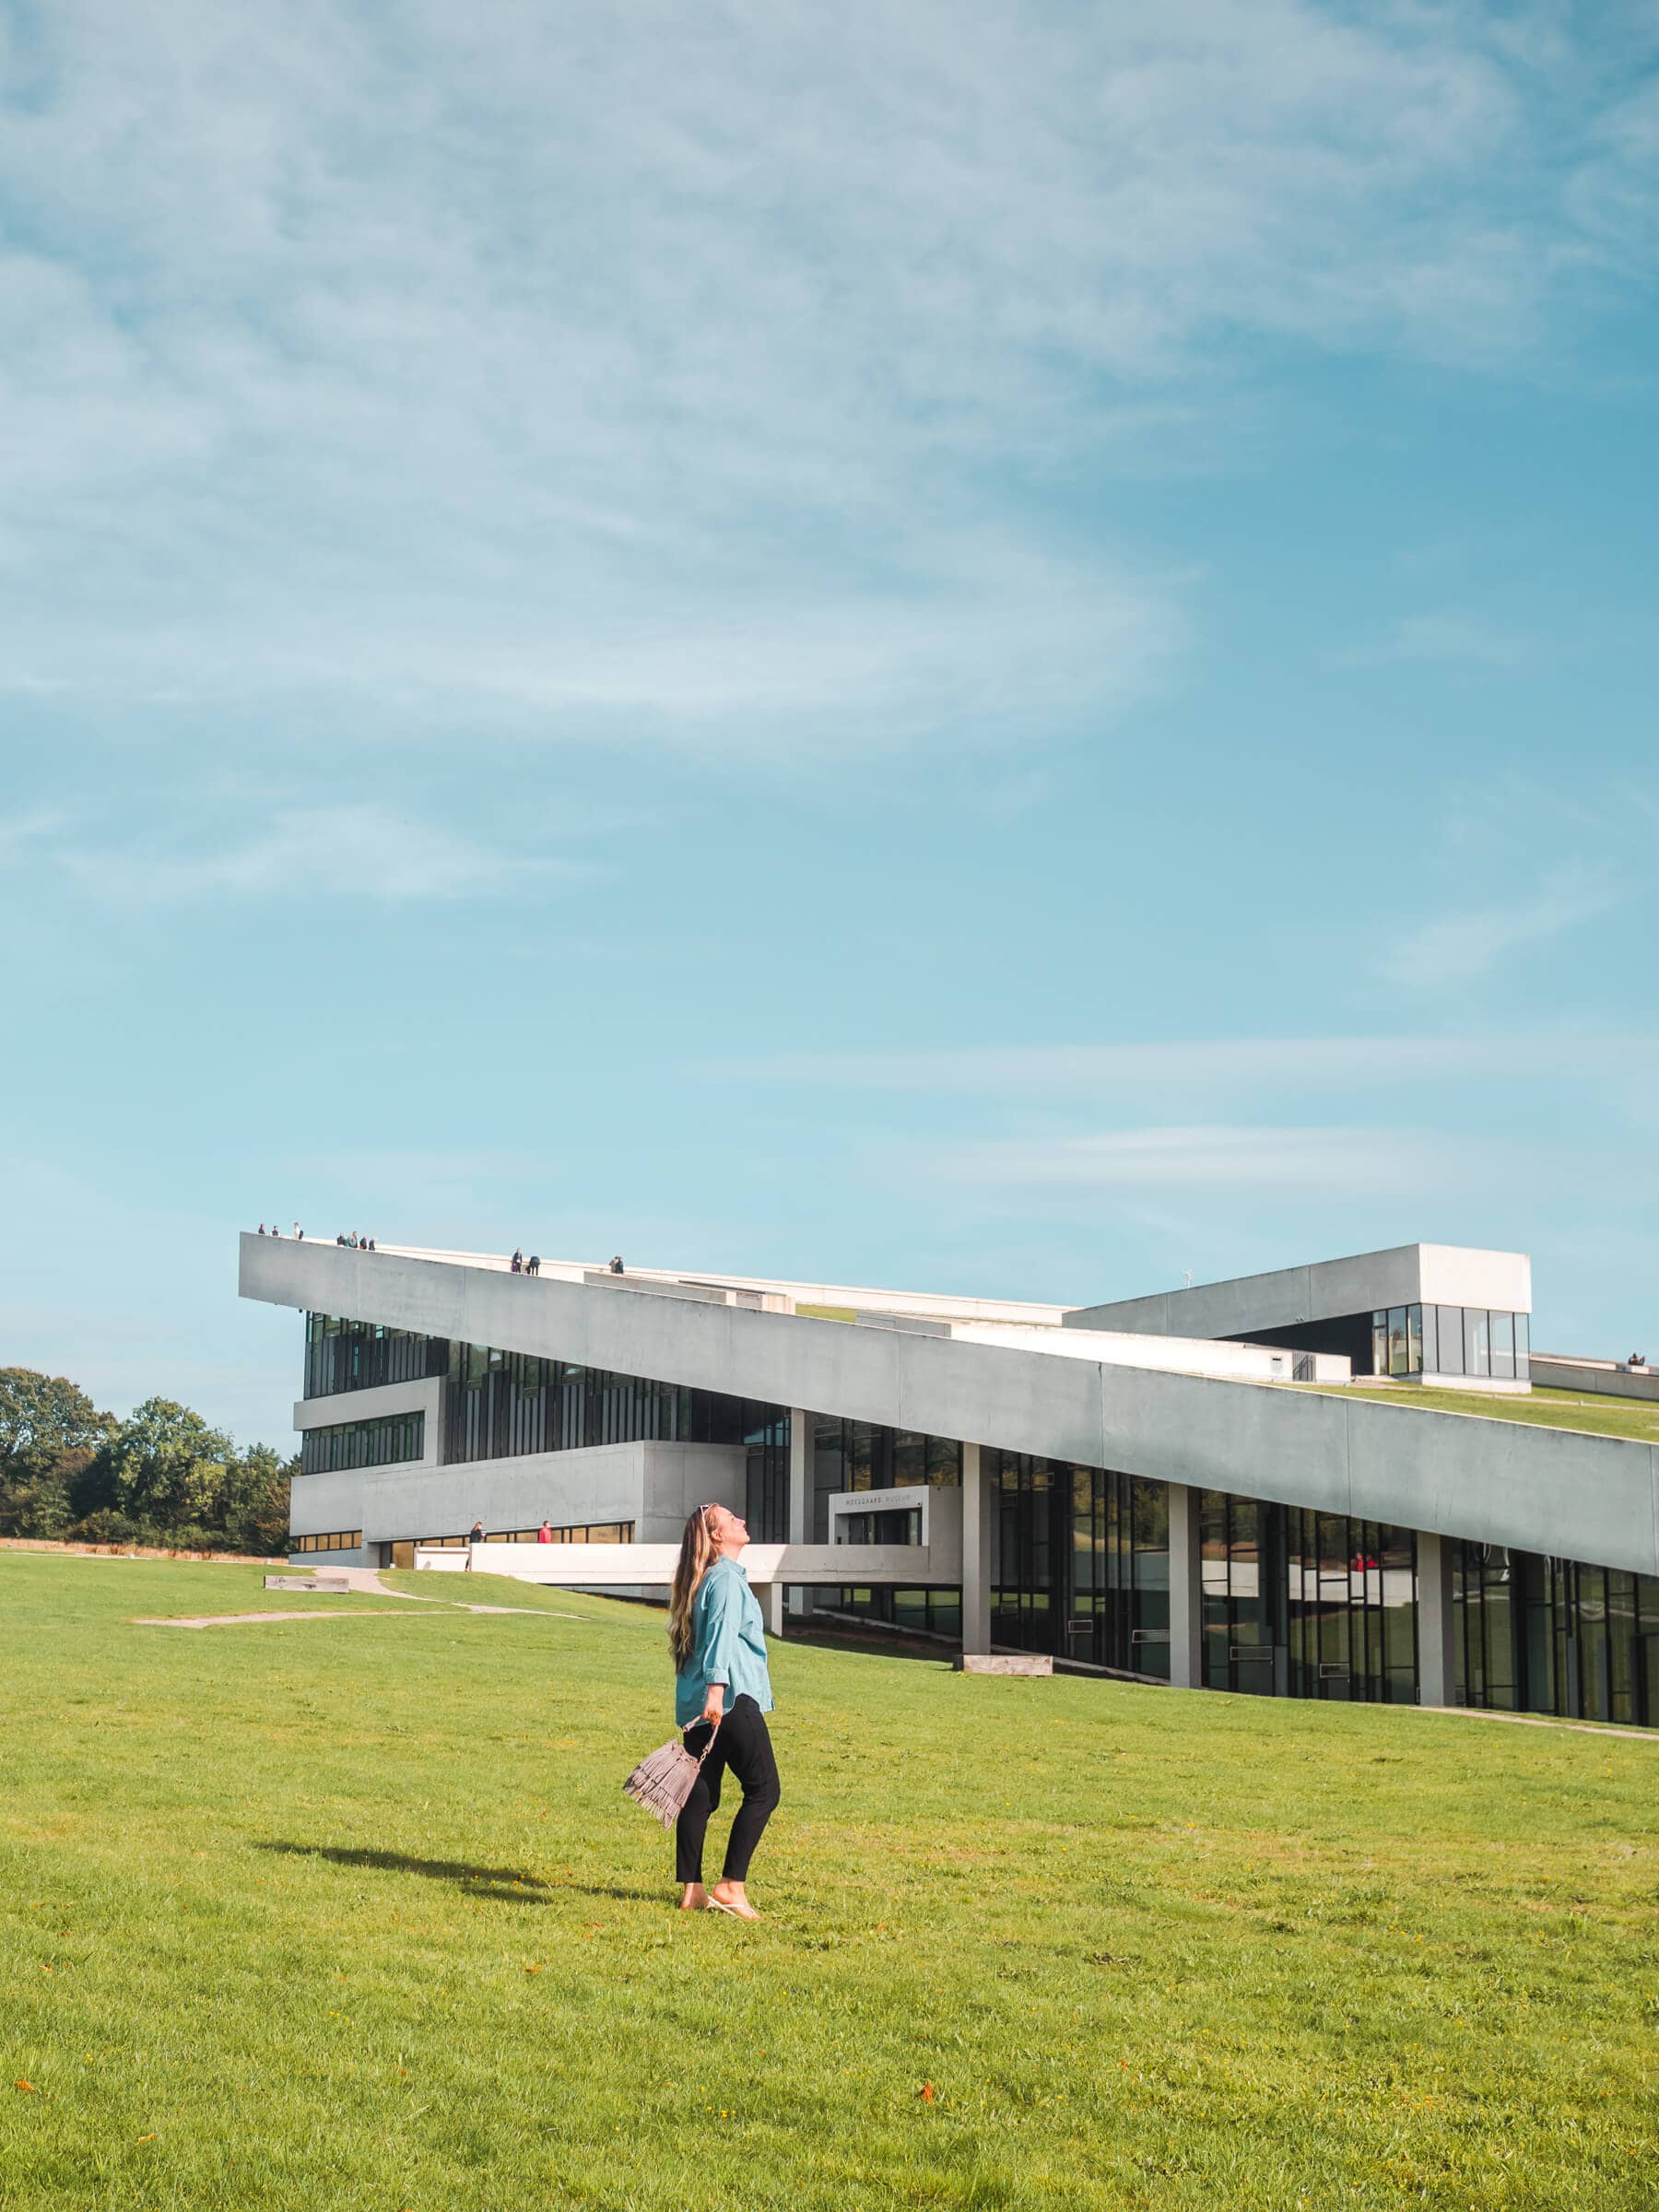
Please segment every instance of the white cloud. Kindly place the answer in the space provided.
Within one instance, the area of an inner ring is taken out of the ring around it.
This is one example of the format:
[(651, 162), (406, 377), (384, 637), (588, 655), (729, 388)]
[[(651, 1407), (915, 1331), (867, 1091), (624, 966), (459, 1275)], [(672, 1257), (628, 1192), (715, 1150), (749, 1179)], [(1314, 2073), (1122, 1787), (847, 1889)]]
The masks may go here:
[(1648, 256), (1642, 226), (1611, 219), (1648, 158), (1641, 116), (1606, 108), (1590, 55), (1558, 34), (1546, 65), (1503, 15), (1473, 9), (1337, 14), (1298, 0), (1138, 0), (1069, 14), (993, 0), (818, 9), (739, 0), (723, 15), (571, 5), (465, 13), (417, 0), (397, 17), (313, 0), (295, 18), (187, 1), (60, 0), (1, 56), (15, 99), (0, 118), (0, 177), (19, 241), (0, 254), (0, 568), (12, 614), (0, 628), (0, 682), (213, 699), (290, 689), (403, 715), (457, 699), (535, 731), (806, 750), (1100, 712), (1155, 685), (1183, 641), (1182, 578), (1135, 574), (1125, 557), (1048, 542), (986, 483), (1044, 482), (1161, 448), (1178, 465), (1230, 360), (1291, 345), (1508, 361), (1531, 346), (1588, 265), (1615, 272)]
[(1035, 1099), (1155, 1091), (1194, 1098), (1265, 1090), (1328, 1091), (1475, 1078), (1507, 1079), (1559, 1073), (1566, 1062), (1598, 1081), (1617, 1074), (1659, 1074), (1659, 1034), (1535, 1034), (1485, 1037), (1361, 1036), (1215, 1039), (1108, 1044), (997, 1045), (783, 1054), (706, 1065), (710, 1077), (801, 1083), (817, 1087)]
[(1364, 666), (1409, 662), (1462, 665), (1508, 671), (1522, 667), (1537, 659), (1537, 641), (1475, 618), (1451, 612), (1418, 614), (1399, 618), (1385, 640), (1374, 646), (1357, 648), (1332, 655), (1336, 665)]
[[(961, 1182), (1079, 1191), (1172, 1192), (1359, 1197), (1456, 1187), (1477, 1149), (1428, 1131), (1358, 1127), (1220, 1125), (1122, 1129), (1091, 1135), (999, 1141), (958, 1148), (941, 1157), (942, 1171)], [(1478, 1148), (1488, 1173), (1493, 1162), (1490, 1147)]]
[(1491, 973), (1508, 955), (1527, 947), (1540, 946), (1606, 912), (1618, 899), (1618, 887), (1605, 872), (1571, 863), (1551, 870), (1534, 892), (1525, 897), (1446, 912), (1397, 935), (1375, 970), (1385, 980), (1417, 987), (1477, 981)]
[(7, 818), (0, 818), (0, 867), (29, 847), (51, 837), (63, 825), (64, 818), (56, 809), (32, 808)]
[(523, 893), (592, 879), (600, 872), (593, 864), (560, 855), (497, 850), (453, 832), (369, 803), (275, 812), (254, 833), (220, 848), (144, 849), (132, 841), (119, 851), (63, 853), (61, 862), (86, 889), (125, 902), (159, 903), (224, 896), (259, 898), (320, 895), (397, 901), (465, 900)]

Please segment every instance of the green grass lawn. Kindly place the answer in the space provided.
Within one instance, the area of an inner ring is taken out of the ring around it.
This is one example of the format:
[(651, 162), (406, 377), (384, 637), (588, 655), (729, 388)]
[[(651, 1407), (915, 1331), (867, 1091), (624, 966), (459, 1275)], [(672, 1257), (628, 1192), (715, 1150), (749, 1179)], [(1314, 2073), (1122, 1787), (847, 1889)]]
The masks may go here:
[[(442, 1604), (265, 1596), (255, 1569), (0, 1554), (6, 1655), (0, 1803), (0, 2203), (40, 2212), (149, 2206), (326, 2212), (512, 2212), (529, 2206), (830, 2212), (892, 2206), (1280, 2208), (1655, 2206), (1659, 1741), (1394, 1711), (1187, 1695), (1097, 1680), (960, 1677), (936, 1662), (789, 1641), (773, 1653), (783, 1800), (750, 1883), (765, 1924), (673, 1914), (668, 1843), (618, 1787), (631, 1763), (669, 1732), (662, 1618), (645, 1609), (476, 1578), (396, 1577)], [(242, 1611), (260, 1605), (355, 1617), (195, 1630), (131, 1627), (132, 1615)], [(489, 1617), (453, 1609), (458, 1597), (531, 1607)]]
[(1530, 1395), (1512, 1395), (1451, 1389), (1427, 1388), (1413, 1384), (1362, 1382), (1335, 1389), (1327, 1384), (1277, 1384), (1271, 1387), (1322, 1391), (1326, 1394), (1360, 1397), (1415, 1409), (1458, 1413), (1659, 1443), (1659, 1403), (1615, 1399), (1535, 1386)]

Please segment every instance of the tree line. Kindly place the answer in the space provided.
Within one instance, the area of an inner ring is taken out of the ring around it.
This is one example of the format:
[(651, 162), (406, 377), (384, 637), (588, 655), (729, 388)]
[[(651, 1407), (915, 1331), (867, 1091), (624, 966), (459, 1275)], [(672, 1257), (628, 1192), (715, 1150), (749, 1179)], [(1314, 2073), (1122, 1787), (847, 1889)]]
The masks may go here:
[(124, 1420), (100, 1409), (74, 1382), (22, 1368), (0, 1368), (0, 1535), (277, 1555), (288, 1547), (289, 1481), (300, 1463), (262, 1443), (239, 1452), (231, 1437), (183, 1405), (159, 1396), (148, 1399)]

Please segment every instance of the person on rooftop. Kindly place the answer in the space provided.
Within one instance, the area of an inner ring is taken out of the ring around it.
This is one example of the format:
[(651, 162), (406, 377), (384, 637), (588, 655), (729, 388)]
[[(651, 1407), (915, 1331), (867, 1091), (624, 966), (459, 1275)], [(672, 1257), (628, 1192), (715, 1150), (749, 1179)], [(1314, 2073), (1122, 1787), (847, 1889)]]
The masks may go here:
[(608, 1264), (608, 1271), (615, 1275), (622, 1275), (625, 1271), (623, 1260), (620, 1254), (614, 1255)]

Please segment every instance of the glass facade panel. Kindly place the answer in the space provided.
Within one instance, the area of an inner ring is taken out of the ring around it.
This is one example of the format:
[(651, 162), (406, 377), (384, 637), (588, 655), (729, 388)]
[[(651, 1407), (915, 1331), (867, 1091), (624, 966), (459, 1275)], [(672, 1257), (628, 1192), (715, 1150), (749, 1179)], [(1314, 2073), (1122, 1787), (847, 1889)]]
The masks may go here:
[(812, 1494), (809, 1541), (829, 1542), (828, 1499), (832, 1493), (903, 1487), (959, 1487), (961, 1476), (960, 1441), (831, 1417), (819, 1417), (815, 1423), (812, 1457)]
[(1659, 1724), (1659, 1579), (1464, 1542), (1455, 1563), (1460, 1696), (1469, 1704), (1652, 1726)]
[(1431, 1303), (1420, 1308), (1422, 1319), (1422, 1343), (1421, 1364), (1423, 1371), (1430, 1373), (1440, 1372), (1438, 1344), (1438, 1320), (1440, 1309)]
[(1387, 1373), (1392, 1376), (1400, 1376), (1407, 1372), (1407, 1359), (1406, 1310), (1404, 1306), (1390, 1309), (1388, 1312), (1388, 1359)]
[(992, 1592), (993, 1641), (1162, 1678), (1169, 1675), (1168, 1502), (1164, 1485), (1106, 1470), (987, 1449), (982, 1464), (995, 1498), (999, 1566)]
[(1324, 1699), (1409, 1702), (1416, 1699), (1416, 1561), (1413, 1532), (1365, 1520), (1292, 1508), (1273, 1508), (1282, 1517), (1285, 1580), (1286, 1688), (1288, 1694)]
[(843, 1588), (836, 1592), (826, 1591), (823, 1595), (836, 1599), (837, 1609), (873, 1624), (889, 1624), (909, 1632), (959, 1639), (961, 1632), (960, 1591), (948, 1589)]
[(1488, 1316), (1488, 1334), (1491, 1374), (1494, 1378), (1512, 1379), (1515, 1373), (1515, 1348), (1514, 1316), (1508, 1312), (1492, 1312)]
[(789, 1415), (785, 1408), (719, 1394), (457, 1341), (446, 1348), (450, 1386), (447, 1393), (446, 1460), (456, 1464), (637, 1441), (711, 1442), (747, 1447), (748, 1486), (746, 1513), (755, 1541), (780, 1541), (785, 1538)]
[(309, 1429), (302, 1433), (300, 1458), (302, 1475), (419, 1461), (425, 1451), (425, 1414), (418, 1411), (363, 1421)]
[(1283, 1643), (1282, 1607), (1276, 1616), (1272, 1578), (1264, 1571), (1264, 1542), (1271, 1507), (1220, 1492), (1206, 1491), (1201, 1501), (1202, 1580), (1204, 1621), (1204, 1678), (1206, 1686), (1261, 1695), (1273, 1695), (1276, 1677), (1276, 1648)]
[(1407, 1309), (1407, 1373), (1421, 1373), (1424, 1366), (1424, 1341), (1423, 1309), (1420, 1304), (1414, 1304)]
[(1436, 1371), (1450, 1375), (1461, 1375), (1465, 1372), (1462, 1308), (1441, 1306), (1437, 1308), (1438, 1364)]
[(359, 1529), (310, 1535), (290, 1538), (288, 1548), (290, 1555), (359, 1549), (362, 1543), (362, 1532)]
[(1373, 1312), (1371, 1330), (1372, 1345), (1371, 1373), (1381, 1376), (1388, 1374), (1388, 1316), (1385, 1309)]
[(1516, 1360), (1515, 1373), (1518, 1379), (1530, 1380), (1530, 1319), (1526, 1313), (1516, 1313), (1514, 1317)]
[(307, 1313), (304, 1397), (311, 1399), (350, 1390), (444, 1375), (449, 1370), (450, 1347), (447, 1340), (319, 1313)]
[(1489, 1376), (1488, 1315), (1485, 1310), (1463, 1309), (1465, 1372), (1468, 1377)]

